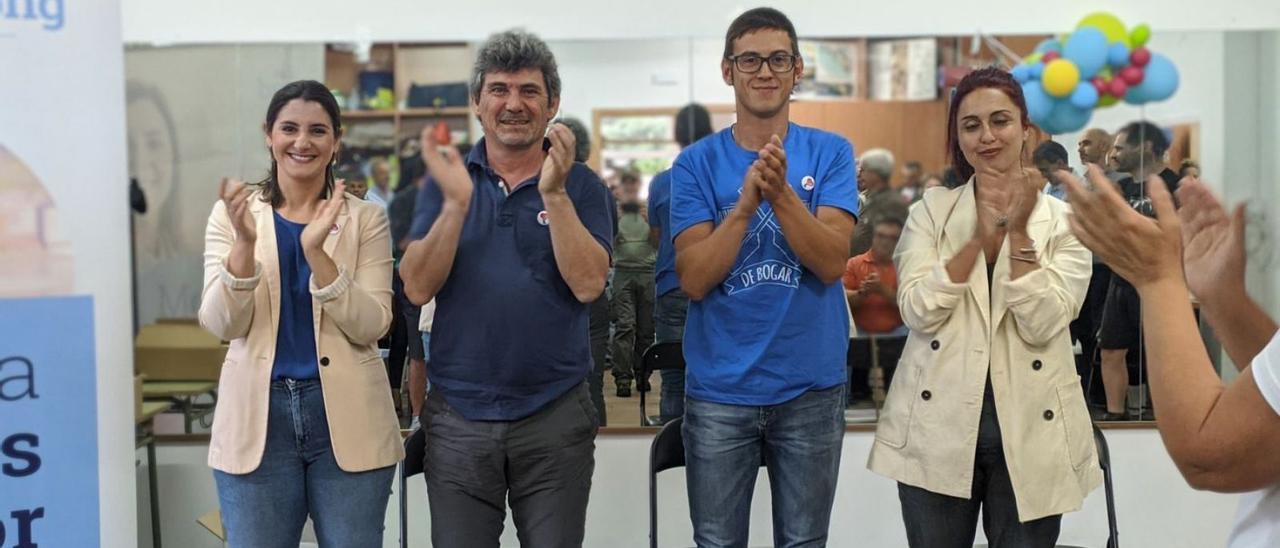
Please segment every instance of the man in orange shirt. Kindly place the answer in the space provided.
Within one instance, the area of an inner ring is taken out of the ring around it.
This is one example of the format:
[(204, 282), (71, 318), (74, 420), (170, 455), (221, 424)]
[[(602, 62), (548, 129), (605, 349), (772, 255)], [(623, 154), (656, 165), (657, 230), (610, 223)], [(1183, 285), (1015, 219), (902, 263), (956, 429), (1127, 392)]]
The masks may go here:
[(903, 221), (895, 216), (878, 219), (874, 226), (871, 248), (868, 252), (849, 258), (843, 280), (845, 290), (859, 335), (850, 345), (849, 364), (854, 370), (850, 376), (850, 400), (866, 399), (871, 393), (866, 377), (872, 362), (869, 336), (875, 336), (881, 366), (885, 374), (886, 389), (891, 378), (904, 344), (906, 331), (900, 315), (896, 299), (898, 281), (893, 255), (903, 228)]

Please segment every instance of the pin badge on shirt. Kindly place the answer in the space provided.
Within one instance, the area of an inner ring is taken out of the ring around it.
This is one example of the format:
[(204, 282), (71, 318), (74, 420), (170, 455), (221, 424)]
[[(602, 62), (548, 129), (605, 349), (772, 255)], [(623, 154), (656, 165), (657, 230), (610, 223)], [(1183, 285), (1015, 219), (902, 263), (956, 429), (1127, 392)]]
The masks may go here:
[(336, 234), (338, 233), (340, 229), (339, 225), (337, 223), (333, 224), (329, 232), (331, 234)]
[(541, 210), (537, 215), (536, 219), (538, 223), (542, 226), (549, 226), (549, 213), (545, 210)]
[(812, 191), (815, 187), (815, 180), (812, 176), (808, 176), (803, 177), (801, 184), (802, 188), (807, 191)]

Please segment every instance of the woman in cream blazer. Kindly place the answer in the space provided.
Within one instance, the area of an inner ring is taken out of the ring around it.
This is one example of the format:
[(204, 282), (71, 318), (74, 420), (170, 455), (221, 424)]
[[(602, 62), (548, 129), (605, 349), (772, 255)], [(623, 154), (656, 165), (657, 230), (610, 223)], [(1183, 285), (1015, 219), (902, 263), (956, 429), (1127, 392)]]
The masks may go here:
[(392, 259), (388, 222), (382, 208), (345, 193), (342, 183), (333, 181), (332, 164), (341, 134), (338, 106), (322, 83), (305, 81), (287, 84), (273, 97), (264, 126), (272, 156), (271, 176), (258, 187), (225, 180), (207, 224), (204, 287), (199, 316), (201, 326), (231, 343), (221, 373), (208, 460), (215, 473), (223, 522), (230, 546), (296, 546), (308, 514), (313, 518), (321, 546), (381, 546), (384, 516), (396, 463), (404, 456), (386, 373), (375, 343), (390, 327)]
[(1019, 86), (1000, 69), (982, 69), (968, 75), (959, 85), (950, 109), (949, 138), (953, 163), (968, 183), (955, 189), (933, 188), (912, 209), (895, 254), (901, 315), (911, 330), (881, 416), (869, 462), (869, 469), (897, 481), (908, 538), (911, 547), (972, 546), (981, 507), (985, 533), (992, 546), (1054, 546), (1062, 513), (1079, 509), (1085, 496), (1101, 482), (1088, 412), (1075, 368), (1068, 325), (1078, 313), (1091, 275), (1091, 256), (1069, 231), (1066, 203), (1041, 194), (1022, 166), (1033, 134)]

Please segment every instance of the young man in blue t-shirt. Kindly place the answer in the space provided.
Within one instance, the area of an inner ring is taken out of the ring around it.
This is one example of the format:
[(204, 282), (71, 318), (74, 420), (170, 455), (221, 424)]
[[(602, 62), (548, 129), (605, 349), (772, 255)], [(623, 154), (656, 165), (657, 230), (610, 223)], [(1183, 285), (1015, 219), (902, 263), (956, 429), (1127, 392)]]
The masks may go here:
[(683, 345), (687, 365), (686, 404), (683, 429), (692, 520), (698, 546), (743, 546), (747, 541), (751, 494), (759, 465), (766, 464), (772, 486), (775, 545), (825, 544), (840, 458), (844, 423), (848, 314), (840, 281), (848, 256), (848, 245), (858, 211), (852, 147), (843, 137), (789, 123), (788, 99), (803, 71), (794, 27), (782, 12), (760, 7), (740, 15), (729, 27), (721, 69), (725, 83), (734, 86), (737, 124), (684, 149), (672, 169), (671, 232), (675, 235), (676, 267), (682, 289), (691, 298)]

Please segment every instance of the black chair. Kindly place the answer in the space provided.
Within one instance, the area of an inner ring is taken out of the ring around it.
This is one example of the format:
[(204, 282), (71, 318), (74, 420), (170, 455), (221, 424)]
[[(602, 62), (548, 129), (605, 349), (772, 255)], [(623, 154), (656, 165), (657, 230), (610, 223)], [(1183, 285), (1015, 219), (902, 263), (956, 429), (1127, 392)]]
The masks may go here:
[(405, 457), (401, 464), (399, 483), (399, 508), (400, 548), (407, 548), (408, 544), (407, 517), (407, 487), (409, 478), (424, 472), (425, 446), (425, 429), (419, 428), (410, 435), (405, 441), (404, 447), (405, 451)]
[(683, 371), (685, 367), (681, 342), (666, 342), (652, 344), (645, 350), (640, 361), (640, 370), (637, 375), (637, 388), (639, 392), (639, 398), (641, 426), (657, 426), (662, 424), (661, 417), (648, 416), (646, 405), (646, 393), (650, 391), (650, 383), (645, 382), (653, 372), (665, 369), (677, 369)]
[[(651, 548), (657, 548), (657, 477), (658, 473), (671, 469), (685, 466), (685, 457), (682, 431), (683, 417), (677, 417), (663, 425), (651, 444), (649, 465), (649, 519), (650, 531), (649, 535)], [(762, 450), (760, 466), (766, 466), (765, 455)]]
[(1094, 435), (1100, 467), (1103, 473), (1105, 497), (1106, 501), (1109, 531), (1109, 536), (1107, 541), (1106, 548), (1118, 548), (1118, 533), (1112, 479), (1112, 469), (1110, 461), (1109, 448), (1104, 435), (1100, 428), (1095, 423), (1093, 427)]

